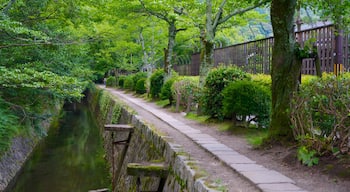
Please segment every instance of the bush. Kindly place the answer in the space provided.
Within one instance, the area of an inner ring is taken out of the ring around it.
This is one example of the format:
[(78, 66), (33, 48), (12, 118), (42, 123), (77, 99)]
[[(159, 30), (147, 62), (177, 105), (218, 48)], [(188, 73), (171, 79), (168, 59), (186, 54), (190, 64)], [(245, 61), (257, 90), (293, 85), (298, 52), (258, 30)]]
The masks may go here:
[(145, 72), (137, 72), (139, 73), (135, 73), (132, 77), (134, 84), (135, 85), (133, 90), (137, 91), (136, 90), (136, 86), (137, 82), (141, 79), (143, 79), (147, 78), (147, 73)]
[(252, 81), (253, 81), (270, 89), (272, 84), (271, 75), (261, 74), (254, 74), (250, 77), (252, 77)]
[(336, 77), (332, 75), (326, 75), (321, 79), (319, 78), (315, 80), (311, 81), (307, 84), (300, 87), (300, 91), (294, 95), (294, 99), (291, 108), (291, 120), (293, 127), (293, 131), (295, 138), (299, 139), (302, 143), (304, 145), (311, 149), (315, 149), (317, 153), (321, 155), (338, 151), (345, 153), (349, 152), (350, 118), (349, 114), (350, 108), (350, 95), (348, 90), (350, 89), (350, 78), (343, 76)]
[(9, 106), (3, 101), (1, 97), (0, 98), (0, 147), (0, 157), (9, 147), (11, 143), (12, 138), (17, 134), (19, 127), (18, 117), (10, 110), (10, 106)]
[(117, 83), (120, 88), (123, 88), (124, 87), (124, 83), (126, 76), (122, 75), (118, 77), (118, 83)]
[(203, 111), (206, 115), (223, 120), (224, 116), (222, 110), (222, 103), (223, 97), (221, 92), (229, 83), (235, 81), (249, 78), (248, 74), (244, 72), (240, 69), (236, 67), (224, 67), (220, 66), (222, 67), (215, 68), (209, 71), (208, 75), (205, 80), (205, 83), (201, 99), (202, 103)]
[(126, 76), (124, 81), (124, 85), (123, 88), (129, 90), (133, 90), (134, 88), (134, 83), (133, 76), (131, 75), (127, 76)]
[(116, 85), (116, 80), (115, 76), (109, 76), (106, 80), (106, 86), (109, 87), (115, 87)]
[(155, 71), (154, 71), (151, 76), (150, 79), (150, 92), (152, 99), (159, 98), (159, 94), (160, 96), (162, 85), (163, 87), (165, 73), (163, 69), (159, 69)]
[(135, 89), (136, 93), (141, 94), (143, 94), (147, 92), (145, 84), (146, 84), (146, 78), (142, 78), (138, 80), (135, 86)]
[(230, 116), (237, 120), (246, 121), (247, 119), (248, 125), (252, 120), (258, 123), (259, 127), (268, 127), (270, 117), (271, 105), (271, 95), (269, 89), (264, 86), (252, 81), (243, 80), (241, 81), (236, 81), (231, 83), (226, 87), (224, 89), (222, 93), (223, 97), (223, 111), (225, 116)]
[[(173, 85), (171, 89), (173, 96), (178, 103), (179, 101), (178, 105), (181, 106), (186, 109), (189, 108), (189, 109), (193, 107), (194, 105), (198, 103), (200, 90), (199, 85), (199, 77), (194, 77), (187, 76), (179, 78), (175, 83), (174, 81)], [(180, 100), (178, 101), (177, 100), (178, 96), (180, 96)], [(191, 103), (187, 102), (189, 101), (189, 98), (192, 102)], [(188, 107), (188, 104), (192, 105)]]
[(173, 84), (177, 79), (178, 78), (178, 74), (176, 72), (172, 72), (172, 76), (166, 80), (165, 81), (165, 82), (161, 89), (161, 93), (160, 95), (161, 99), (168, 99), (171, 106), (171, 103), (172, 105), (174, 99), (172, 93), (171, 88)]

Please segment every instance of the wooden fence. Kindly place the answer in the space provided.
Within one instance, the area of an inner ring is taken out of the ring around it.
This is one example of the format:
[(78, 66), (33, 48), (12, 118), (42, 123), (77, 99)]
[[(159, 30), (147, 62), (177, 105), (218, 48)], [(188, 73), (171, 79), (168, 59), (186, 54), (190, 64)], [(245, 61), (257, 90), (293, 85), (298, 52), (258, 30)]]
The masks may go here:
[[(270, 37), (261, 40), (251, 41), (222, 48), (215, 49), (214, 56), (215, 66), (222, 64), (225, 65), (236, 65), (240, 67), (244, 70), (250, 73), (262, 73), (269, 74), (271, 69), (272, 53), (274, 38)], [(322, 72), (333, 72), (336, 54), (336, 41), (333, 24), (320, 27), (304, 30), (296, 33), (297, 41), (303, 46), (308, 39), (315, 38)], [(199, 75), (200, 61), (200, 53), (192, 54), (191, 63), (186, 65), (174, 65), (175, 71), (182, 75)], [(341, 41), (342, 48), (341, 64), (343, 64), (343, 69), (349, 71), (350, 65), (350, 54), (349, 35), (344, 35)], [(307, 74), (316, 75), (316, 69), (314, 59), (303, 59), (302, 74)]]

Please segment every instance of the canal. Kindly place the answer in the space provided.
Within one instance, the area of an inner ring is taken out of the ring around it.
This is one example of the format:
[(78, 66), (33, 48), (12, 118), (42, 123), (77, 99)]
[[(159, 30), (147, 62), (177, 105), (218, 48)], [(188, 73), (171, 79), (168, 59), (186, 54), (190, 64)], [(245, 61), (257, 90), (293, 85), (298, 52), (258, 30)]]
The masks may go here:
[(58, 125), (51, 127), (48, 136), (35, 150), (31, 158), (25, 165), (21, 174), (13, 184), (13, 188), (8, 191), (15, 192), (85, 192), (94, 189), (107, 188), (111, 185), (107, 163), (104, 158), (105, 154), (103, 149), (101, 136), (93, 115), (86, 106), (88, 104), (84, 103), (65, 105), (62, 115), (59, 121)]

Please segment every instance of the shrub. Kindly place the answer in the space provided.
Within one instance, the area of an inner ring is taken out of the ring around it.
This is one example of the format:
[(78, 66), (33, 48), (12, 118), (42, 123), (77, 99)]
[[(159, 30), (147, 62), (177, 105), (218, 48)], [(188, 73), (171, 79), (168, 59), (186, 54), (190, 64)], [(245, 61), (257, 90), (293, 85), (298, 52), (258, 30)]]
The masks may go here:
[[(179, 102), (178, 105), (184, 107), (182, 108), (188, 109), (192, 108), (194, 105), (198, 103), (200, 90), (199, 85), (199, 77), (194, 77), (187, 76), (179, 78), (175, 83), (174, 81), (173, 85), (171, 89), (173, 96), (176, 100), (176, 102)], [(177, 100), (178, 96), (180, 96), (180, 100)], [(189, 103), (189, 98), (193, 102)], [(190, 104), (190, 106), (187, 105)]]
[(147, 73), (145, 72), (137, 72), (139, 73), (135, 73), (132, 77), (133, 81), (135, 86), (134, 87), (135, 92), (136, 90), (136, 85), (139, 80), (145, 78), (147, 78)]
[(115, 76), (109, 76), (106, 80), (106, 86), (109, 87), (115, 87), (116, 85), (116, 80)]
[(210, 71), (209, 72), (205, 80), (205, 83), (201, 98), (203, 110), (205, 114), (218, 119), (223, 120), (224, 116), (222, 110), (222, 103), (223, 97), (221, 92), (225, 87), (227, 85), (231, 82), (235, 81), (249, 78), (247, 73), (244, 72), (240, 69), (236, 67), (224, 67), (220, 66), (222, 67), (215, 68)]
[(18, 117), (10, 110), (10, 106), (9, 106), (3, 101), (1, 97), (0, 98), (0, 147), (0, 157), (9, 147), (11, 143), (12, 138), (18, 133), (19, 126)]
[(127, 76), (126, 76), (124, 81), (124, 85), (123, 88), (128, 90), (132, 90), (134, 89), (134, 85), (133, 76), (131, 75)]
[(118, 83), (117, 83), (120, 88), (123, 88), (124, 87), (124, 83), (126, 76), (122, 75), (118, 77)]
[(272, 84), (271, 75), (261, 74), (254, 74), (250, 77), (252, 77), (252, 81), (253, 81), (270, 89)]
[(161, 99), (168, 99), (171, 106), (171, 103), (172, 105), (174, 99), (172, 93), (171, 88), (173, 84), (177, 79), (178, 78), (178, 74), (177, 73), (173, 71), (171, 77), (170, 77), (166, 80), (165, 81), (164, 85), (162, 86), (160, 95)]
[(300, 91), (294, 95), (294, 99), (291, 108), (291, 120), (293, 127), (293, 131), (295, 138), (299, 139), (302, 143), (304, 145), (311, 149), (315, 149), (319, 155), (323, 155), (335, 151), (339, 151), (343, 153), (349, 152), (350, 118), (349, 114), (350, 108), (350, 95), (348, 90), (350, 89), (350, 79), (345, 76), (336, 77), (332, 75), (326, 75), (321, 79), (319, 78), (310, 82), (309, 84), (303, 85), (300, 87)]
[(270, 115), (271, 107), (271, 95), (269, 89), (264, 86), (252, 81), (246, 80), (231, 82), (227, 87), (225, 87), (222, 93), (223, 97), (223, 109), (224, 115), (233, 117), (237, 120), (247, 121), (249, 124), (252, 120), (258, 123), (259, 127), (268, 127)]
[(155, 71), (154, 71), (151, 76), (150, 79), (150, 92), (152, 99), (159, 98), (159, 94), (160, 96), (162, 85), (163, 87), (165, 73), (163, 69), (159, 69)]
[(141, 94), (143, 94), (147, 92), (145, 84), (146, 84), (146, 78), (142, 78), (138, 80), (135, 86), (135, 89), (136, 93)]

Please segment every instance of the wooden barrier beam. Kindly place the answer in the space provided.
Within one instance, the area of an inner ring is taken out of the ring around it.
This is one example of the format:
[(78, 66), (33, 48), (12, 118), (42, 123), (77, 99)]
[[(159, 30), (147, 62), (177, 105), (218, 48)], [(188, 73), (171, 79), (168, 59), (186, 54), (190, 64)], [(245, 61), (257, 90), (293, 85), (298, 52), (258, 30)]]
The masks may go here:
[(109, 189), (105, 188), (101, 189), (91, 190), (88, 191), (90, 192), (109, 192)]
[(127, 174), (130, 175), (139, 177), (144, 176), (151, 176), (158, 177), (162, 178), (167, 177), (168, 173), (168, 167), (161, 163), (128, 163), (127, 168)]
[(105, 126), (104, 124), (105, 131), (127, 131), (132, 132), (134, 130), (134, 126), (126, 124), (106, 124)]

